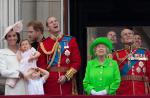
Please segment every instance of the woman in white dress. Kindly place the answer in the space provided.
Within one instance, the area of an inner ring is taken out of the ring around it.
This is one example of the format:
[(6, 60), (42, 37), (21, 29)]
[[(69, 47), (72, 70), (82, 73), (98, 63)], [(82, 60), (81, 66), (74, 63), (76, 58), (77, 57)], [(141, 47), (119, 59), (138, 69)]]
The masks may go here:
[[(19, 34), (20, 33), (16, 33), (21, 31), (22, 25), (21, 21), (20, 21), (16, 23), (15, 24), (8, 27), (6, 29), (4, 33), (3, 37), (1, 37), (1, 40), (5, 39), (7, 41), (8, 47), (4, 49), (0, 49), (0, 73), (2, 77), (6, 78), (5, 89), (5, 95), (23, 95), (27, 94), (26, 87), (26, 83), (24, 79), (23, 77), (22, 79), (21, 73), (19, 71), (19, 63), (17, 59), (16, 54), (18, 50), (18, 44), (20, 39)], [(15, 79), (17, 79), (17, 81), (14, 85), (12, 81)]]

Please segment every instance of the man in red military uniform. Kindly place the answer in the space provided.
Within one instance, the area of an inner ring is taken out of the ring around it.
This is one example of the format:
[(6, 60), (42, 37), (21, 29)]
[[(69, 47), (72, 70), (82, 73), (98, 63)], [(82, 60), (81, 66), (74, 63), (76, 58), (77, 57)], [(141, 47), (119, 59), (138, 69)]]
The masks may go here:
[(114, 52), (114, 59), (117, 60), (120, 69), (121, 77), (121, 83), (119, 88), (117, 92), (118, 95), (148, 95), (150, 92), (149, 82), (150, 76), (150, 55), (147, 49), (141, 48), (136, 48), (133, 46), (133, 42), (134, 32), (132, 30), (128, 29), (123, 29), (121, 33), (121, 39), (125, 46), (125, 48), (121, 50)]
[(45, 94), (50, 95), (68, 95), (77, 94), (76, 88), (75, 77), (74, 79), (75, 74), (78, 70), (79, 69), (81, 60), (79, 51), (77, 43), (75, 38), (70, 36), (64, 36), (64, 35), (60, 33), (60, 30), (58, 20), (54, 17), (49, 17), (46, 22), (46, 24), (50, 33), (50, 37), (49, 37), (42, 42), (41, 42), (39, 47), (38, 50), (41, 54), (41, 55), (38, 60), (38, 66), (45, 69), (49, 70), (50, 74), (50, 75), (44, 86)]

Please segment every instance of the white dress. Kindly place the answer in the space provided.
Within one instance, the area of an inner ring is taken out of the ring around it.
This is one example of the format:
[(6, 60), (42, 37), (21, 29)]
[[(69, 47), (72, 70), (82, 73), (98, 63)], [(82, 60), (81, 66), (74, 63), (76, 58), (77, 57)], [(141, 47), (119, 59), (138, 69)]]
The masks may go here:
[(44, 92), (43, 85), (45, 82), (44, 78), (42, 77), (38, 79), (29, 79), (28, 82), (28, 94), (31, 95), (44, 95)]
[(34, 60), (31, 62), (28, 61), (31, 55), (33, 56), (37, 51), (36, 52), (35, 47), (34, 49), (33, 47), (29, 49), (23, 53), (21, 53), (22, 58), (19, 65), (20, 65), (20, 70), (21, 72), (25, 72), (29, 70), (28, 69), (32, 68), (36, 68), (37, 67), (36, 64), (36, 60)]
[[(16, 54), (9, 49), (5, 48), (7, 49), (0, 49), (0, 72), (1, 76), (6, 78), (5, 89), (5, 95), (23, 95), (27, 94), (27, 91), (26, 82), (23, 78), (19, 78), (19, 63), (17, 59)], [(12, 79), (17, 79), (18, 77), (18, 80), (16, 84), (13, 88), (8, 85), (8, 82)]]

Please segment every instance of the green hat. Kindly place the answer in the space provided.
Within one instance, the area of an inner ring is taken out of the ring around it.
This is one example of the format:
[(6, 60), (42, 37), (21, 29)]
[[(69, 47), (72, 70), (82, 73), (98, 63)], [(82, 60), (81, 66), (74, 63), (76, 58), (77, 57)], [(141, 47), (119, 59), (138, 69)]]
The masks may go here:
[(113, 48), (112, 43), (113, 42), (106, 37), (98, 37), (100, 38), (96, 38), (93, 42), (90, 47), (90, 53), (93, 57), (95, 53), (94, 54), (94, 49), (98, 44), (102, 44), (106, 45), (106, 46), (109, 50), (111, 52)]

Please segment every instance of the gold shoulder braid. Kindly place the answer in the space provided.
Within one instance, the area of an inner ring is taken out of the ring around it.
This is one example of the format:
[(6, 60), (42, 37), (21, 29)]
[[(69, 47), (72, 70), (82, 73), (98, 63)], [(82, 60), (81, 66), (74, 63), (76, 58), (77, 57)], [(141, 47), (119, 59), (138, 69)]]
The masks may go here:
[(56, 47), (57, 48), (59, 43), (57, 39), (51, 51), (47, 51), (44, 46), (43, 42), (40, 42), (40, 46), (42, 50), (45, 54), (50, 55), (54, 52), (55, 49), (56, 51)]
[(55, 48), (57, 48), (59, 44), (58, 40), (64, 35), (61, 34), (57, 36), (59, 37), (55, 37), (55, 36), (51, 34), (50, 37), (51, 39), (56, 40), (55, 45), (54, 43), (53, 47), (51, 51), (47, 51), (44, 46), (43, 42), (40, 42), (40, 46), (42, 50), (45, 54), (50, 55), (56, 50), (58, 50)]

